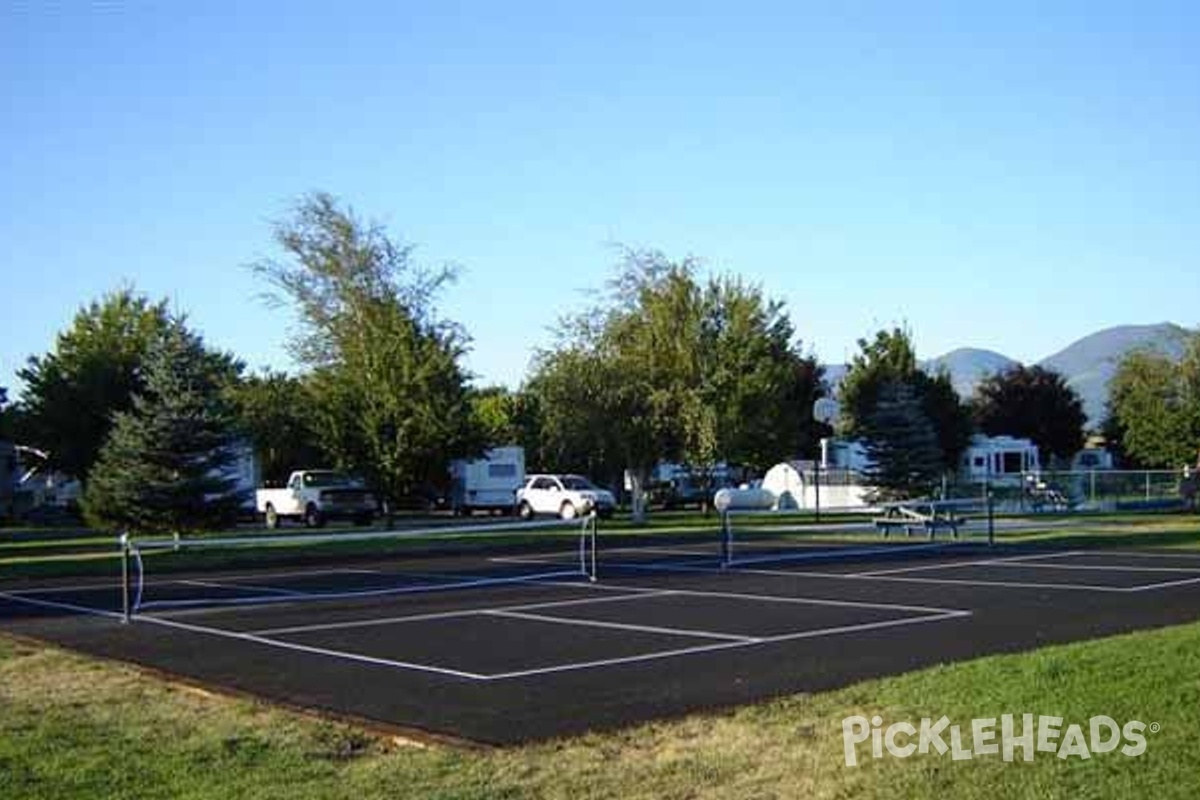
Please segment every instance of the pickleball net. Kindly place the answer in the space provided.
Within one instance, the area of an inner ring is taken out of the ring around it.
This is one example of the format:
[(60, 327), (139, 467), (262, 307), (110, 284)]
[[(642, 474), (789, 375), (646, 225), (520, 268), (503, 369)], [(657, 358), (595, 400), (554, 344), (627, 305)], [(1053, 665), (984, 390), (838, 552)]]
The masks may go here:
[(367, 531), (323, 531), (318, 533), (160, 538), (122, 537), (122, 603), (125, 616), (162, 611), (394, 597), (519, 583), (594, 580), (596, 572), (596, 520), (593, 515), (573, 520), (442, 525), (409, 530)]

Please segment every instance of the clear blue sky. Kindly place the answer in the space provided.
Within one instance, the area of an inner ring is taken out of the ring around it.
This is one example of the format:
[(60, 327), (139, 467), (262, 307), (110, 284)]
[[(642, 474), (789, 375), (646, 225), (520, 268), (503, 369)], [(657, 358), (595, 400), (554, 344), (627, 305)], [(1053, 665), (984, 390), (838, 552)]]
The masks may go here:
[(819, 3), (628, 4), (408, 3), (24, 3), (0, 4), (0, 385), (29, 354), (44, 352), (81, 303), (125, 282), (176, 302), (210, 341), (259, 365), (289, 366), (282, 347), (290, 319), (255, 299), (262, 287), (243, 265), (272, 251), (268, 224), (305, 190), (327, 189), (418, 247), (420, 259), (462, 264), (464, 278), (444, 296), (443, 312), (465, 324), (476, 341), (469, 365), (482, 381), (519, 382), (534, 346), (548, 343), (547, 328), (610, 274), (613, 241), (703, 257), (714, 270), (738, 271), (787, 301), (801, 337), (822, 359), (842, 361), (857, 337), (907, 319), (923, 356), (970, 344), (1035, 361), (1086, 333), (1115, 323), (1200, 322), (1200, 9), (1193, 3)]

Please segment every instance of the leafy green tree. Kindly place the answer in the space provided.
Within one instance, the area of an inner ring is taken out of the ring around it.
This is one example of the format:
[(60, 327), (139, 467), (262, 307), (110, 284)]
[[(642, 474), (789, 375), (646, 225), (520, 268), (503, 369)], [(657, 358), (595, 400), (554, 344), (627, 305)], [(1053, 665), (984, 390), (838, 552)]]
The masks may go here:
[(131, 409), (133, 396), (143, 388), (143, 363), (151, 344), (161, 337), (170, 324), (166, 300), (155, 303), (129, 289), (122, 289), (91, 303), (77, 313), (70, 328), (58, 335), (54, 350), (40, 357), (31, 357), (19, 374), (25, 384), (19, 411), (23, 442), (48, 452), (50, 466), (86, 482), (112, 425), (115, 414)]
[(526, 461), (547, 470), (581, 472), (611, 486), (620, 485), (623, 471), (631, 459), (625, 434), (632, 426), (632, 420), (625, 420), (618, 424), (610, 414), (635, 410), (624, 403), (636, 396), (611, 363), (580, 346), (542, 352), (536, 358), (533, 372), (522, 393), (536, 411), (537, 424), (534, 446), (526, 445)]
[(866, 438), (884, 390), (895, 391), (895, 385), (903, 383), (931, 424), (938, 442), (942, 471), (953, 471), (968, 444), (973, 428), (969, 409), (958, 396), (947, 374), (930, 375), (920, 368), (909, 330), (897, 327), (877, 332), (873, 339), (859, 339), (859, 348), (842, 383), (839, 394), (842, 408), (841, 433), (856, 438)]
[(540, 455), (550, 464), (588, 470), (596, 476), (630, 475), (635, 519), (644, 517), (643, 491), (649, 470), (661, 460), (681, 461), (702, 469), (722, 460), (763, 467), (813, 447), (812, 401), (822, 389), (819, 368), (801, 353), (783, 304), (767, 299), (760, 290), (731, 277), (698, 280), (695, 260), (673, 262), (657, 251), (624, 250), (610, 294), (601, 305), (569, 319), (561, 326), (559, 347), (540, 355), (525, 389), (537, 411)]
[(313, 394), (306, 382), (284, 373), (267, 371), (261, 374), (249, 376), (230, 389), (230, 395), (239, 434), (252, 444), (261, 469), (263, 480), (270, 485), (282, 485), (293, 470), (320, 466), (326, 460), (315, 431), (316, 415), (313, 410)]
[(944, 472), (954, 472), (962, 455), (967, 448), (975, 428), (971, 414), (970, 405), (960, 398), (947, 371), (931, 376), (921, 370), (914, 377), (914, 390), (922, 409), (933, 425), (942, 457), (942, 467)]
[(334, 458), (336, 465), (359, 473), (386, 501), (401, 502), (433, 483), (444, 482), (449, 459), (479, 453), (483, 439), (475, 424), (462, 362), (468, 339), (460, 326), (438, 317), (434, 301), (440, 289), (455, 276), (451, 268), (424, 269), (413, 261), (411, 246), (396, 244), (378, 224), (364, 222), (324, 192), (303, 197), (291, 218), (275, 226), (275, 237), (286, 258), (259, 262), (254, 269), (276, 288), (275, 301), (293, 306), (301, 324), (289, 347), (295, 357), (310, 368), (316, 432), (322, 447)]
[(1155, 468), (1176, 468), (1185, 464), (1196, 464), (1200, 445), (1200, 333), (1190, 341), (1183, 360), (1177, 363), (1158, 353), (1146, 351), (1134, 351), (1122, 360), (1110, 384), (1108, 430), (1127, 454), (1145, 466)]
[(989, 435), (1006, 435), (1028, 438), (1039, 448), (1043, 463), (1049, 463), (1052, 458), (1068, 462), (1084, 444), (1086, 417), (1080, 398), (1059, 373), (1039, 366), (1029, 367), (1017, 365), (1004, 372), (989, 377), (978, 385), (972, 404), (975, 421), (980, 430)]
[(513, 392), (502, 386), (489, 386), (470, 390), (469, 399), (476, 427), (481, 431), (486, 445), (490, 447), (519, 444), (522, 437), (519, 418), (522, 399), (519, 393)]
[(144, 532), (178, 532), (216, 528), (231, 521), (242, 498), (235, 492), (235, 481), (224, 473), (234, 458), (231, 449), (236, 431), (225, 393), (227, 377), (204, 346), (201, 338), (173, 319), (150, 349), (145, 362), (144, 387), (134, 396), (131, 409), (116, 413), (110, 436), (103, 447), (85, 491), (84, 510), (89, 523), (99, 527)]
[(792, 323), (781, 301), (768, 299), (759, 288), (725, 276), (710, 281), (706, 293), (706, 320), (701, 341), (701, 379), (703, 403), (715, 413), (715, 455), (718, 460), (737, 463), (761, 472), (784, 459), (815, 455), (821, 433), (812, 417), (812, 403), (825, 392), (822, 369), (813, 357), (802, 353)]
[(871, 465), (866, 471), (866, 477), (872, 489), (872, 502), (901, 500), (929, 494), (943, 471), (943, 455), (934, 428), (911, 384), (901, 381), (891, 381), (878, 386), (875, 405), (862, 423), (862, 436)]

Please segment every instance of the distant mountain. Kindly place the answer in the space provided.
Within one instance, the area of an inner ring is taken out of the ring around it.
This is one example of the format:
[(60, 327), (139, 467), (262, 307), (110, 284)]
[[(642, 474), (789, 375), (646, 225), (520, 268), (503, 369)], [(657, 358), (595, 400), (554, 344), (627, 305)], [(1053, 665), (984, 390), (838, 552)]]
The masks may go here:
[(971, 348), (959, 348), (941, 356), (921, 362), (921, 366), (927, 372), (934, 374), (944, 371), (948, 372), (954, 387), (961, 397), (968, 398), (972, 396), (977, 385), (986, 378), (1018, 365), (1018, 362), (1002, 354), (990, 350)]
[[(961, 397), (968, 398), (973, 395), (976, 385), (985, 378), (1017, 364), (1014, 360), (994, 351), (972, 348), (960, 348), (940, 356), (920, 362), (919, 367), (933, 375), (946, 370), (950, 375), (954, 387)], [(825, 364), (825, 380), (835, 395), (849, 368), (847, 364)]]
[(1131, 325), (1112, 327), (1087, 336), (1039, 362), (1040, 366), (1060, 372), (1081, 397), (1090, 423), (1095, 427), (1103, 421), (1108, 394), (1108, 385), (1121, 359), (1131, 351), (1142, 349), (1155, 351), (1174, 359), (1181, 358), (1189, 332), (1184, 328), (1171, 322), (1154, 325)]
[[(1108, 385), (1121, 359), (1130, 352), (1139, 349), (1148, 349), (1178, 360), (1182, 356), (1190, 331), (1171, 322), (1151, 325), (1126, 325), (1105, 329), (1084, 337), (1041, 361), (1037, 365), (1060, 372), (1080, 396), (1091, 426), (1098, 427), (1103, 421), (1108, 394)], [(948, 371), (955, 388), (963, 398), (971, 398), (978, 383), (987, 376), (1003, 371), (1020, 363), (1002, 354), (987, 349), (961, 348), (921, 362), (922, 368), (929, 372)], [(846, 364), (829, 364), (825, 366), (827, 381), (835, 393), (847, 370)]]

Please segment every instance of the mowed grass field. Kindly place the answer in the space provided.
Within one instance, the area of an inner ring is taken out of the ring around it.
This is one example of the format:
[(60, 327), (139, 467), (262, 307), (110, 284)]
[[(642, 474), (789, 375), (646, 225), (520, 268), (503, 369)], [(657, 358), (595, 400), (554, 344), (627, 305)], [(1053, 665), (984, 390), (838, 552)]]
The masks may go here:
[[(996, 656), (858, 684), (845, 689), (655, 723), (618, 731), (501, 750), (482, 750), (406, 739), (238, 698), (212, 694), (119, 664), (89, 659), (46, 645), (0, 636), (0, 798), (190, 797), (321, 798), (581, 798), (956, 797), (1194, 797), (1200, 763), (1200, 623), (1019, 654)], [(859, 766), (845, 766), (841, 722), (850, 715), (880, 716), (884, 724), (947, 716), (969, 736), (970, 721), (1005, 714), (1057, 716), (1084, 727), (1096, 714), (1157, 725), (1141, 757), (1116, 752), (1064, 759), (1040, 751), (1032, 764), (989, 755), (955, 762), (949, 754), (872, 759), (868, 743), (858, 746)], [(1056, 540), (1095, 547), (1139, 545), (1194, 548), (1200, 545), (1200, 522), (1194, 515), (1085, 518), (1072, 528), (1022, 531), (1016, 540)], [(0, 570), (37, 566), (44, 555), (66, 557), (68, 553), (34, 553), (38, 542), (22, 537), (4, 542), (15, 549)], [(86, 534), (55, 539), (85, 551), (108, 540)], [(658, 524), (665, 530), (707, 524), (703, 517), (681, 515)]]

